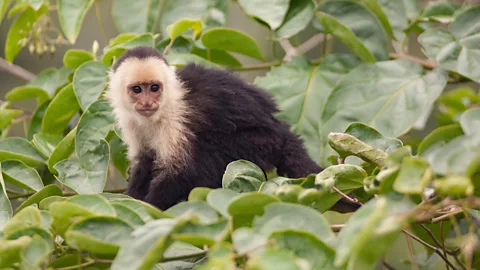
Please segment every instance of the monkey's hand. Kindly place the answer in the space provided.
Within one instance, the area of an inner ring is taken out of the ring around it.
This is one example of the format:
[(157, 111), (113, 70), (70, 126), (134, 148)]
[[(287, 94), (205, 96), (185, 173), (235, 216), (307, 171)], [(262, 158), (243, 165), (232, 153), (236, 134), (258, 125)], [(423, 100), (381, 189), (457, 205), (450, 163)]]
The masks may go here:
[(133, 166), (131, 175), (129, 176), (127, 194), (132, 197), (139, 200), (143, 200), (148, 193), (149, 188), (152, 178), (155, 157), (154, 152), (151, 151), (140, 154), (135, 165)]
[(144, 201), (155, 206), (162, 210), (165, 210), (178, 203), (182, 201), (187, 199), (190, 191), (194, 186), (188, 178), (168, 170), (162, 170), (154, 177), (150, 185), (149, 191)]

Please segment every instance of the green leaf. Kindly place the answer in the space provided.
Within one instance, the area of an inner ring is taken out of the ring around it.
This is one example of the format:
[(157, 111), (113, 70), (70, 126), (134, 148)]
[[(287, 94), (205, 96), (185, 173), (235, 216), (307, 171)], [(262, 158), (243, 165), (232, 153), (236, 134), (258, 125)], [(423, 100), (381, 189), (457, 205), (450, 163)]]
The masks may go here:
[(403, 142), (395, 138), (391, 138), (383, 136), (382, 134), (373, 128), (361, 123), (351, 123), (347, 128), (344, 133), (351, 135), (355, 137), (365, 143), (378, 149), (387, 152), (385, 153), (390, 153), (394, 151), (399, 148), (403, 147)]
[(87, 195), (78, 195), (70, 197), (67, 201), (76, 204), (80, 205), (96, 213), (107, 216), (115, 216), (115, 212), (116, 213), (114, 209), (106, 199), (101, 196), (97, 194), (89, 194)]
[(279, 202), (278, 198), (262, 193), (255, 193), (246, 193), (234, 198), (231, 202), (228, 207), (228, 214), (232, 217), (233, 221), (232, 225), (234, 229), (242, 227), (250, 227), (255, 216), (264, 214), (264, 207), (271, 203)]
[(217, 213), (204, 201), (190, 201), (186, 202), (181, 202), (173, 206), (164, 212), (168, 214), (176, 217), (189, 216), (194, 216), (198, 217), (200, 222), (204, 224), (211, 223), (217, 221), (218, 217)]
[(312, 234), (308, 232), (289, 229), (275, 232), (269, 238), (276, 242), (279, 248), (290, 251), (297, 257), (306, 260), (310, 266), (320, 267), (318, 269), (342, 269), (338, 267), (334, 267), (335, 250), (333, 248), (321, 241)]
[(58, 70), (54, 68), (49, 68), (44, 70), (40, 73), (31, 81), (26, 85), (28, 86), (45, 90), (48, 93), (49, 97), (53, 97), (56, 93), (58, 89), (64, 86), (69, 83), (68, 78), (72, 70), (66, 67), (63, 67)]
[(2, 173), (5, 181), (20, 187), (28, 189), (34, 191), (38, 191), (44, 187), (42, 180), (40, 176), (36, 170), (26, 165), (22, 162), (17, 160), (7, 160), (1, 162), (2, 166)]
[(13, 0), (0, 0), (0, 24), (3, 20), (4, 16), (10, 5), (12, 1)]
[(168, 237), (175, 229), (176, 221), (171, 219), (163, 219), (150, 222), (139, 228), (138, 228), (132, 233), (133, 239), (130, 244), (122, 246), (111, 266), (111, 270), (150, 269), (158, 262), (162, 260), (165, 251), (171, 243)]
[(448, 29), (440, 29), (436, 28), (428, 29), (419, 36), (418, 40), (425, 50), (427, 55), (434, 60), (443, 68), (456, 72), (477, 82), (480, 82), (480, 71), (472, 67), (480, 64), (480, 57), (477, 52), (478, 48), (478, 41), (480, 30), (476, 23), (480, 18), (480, 7), (472, 7), (458, 15), (455, 19), (453, 23), (449, 25)]
[(16, 213), (7, 223), (4, 227), (3, 230), (6, 236), (12, 235), (18, 231), (33, 227), (41, 227), (41, 221), (42, 223), (40, 211), (36, 208), (32, 206), (29, 206)]
[(314, 12), (315, 6), (312, 0), (291, 0), (288, 11), (282, 24), (275, 32), (276, 39), (287, 39), (292, 37), (297, 34), (305, 28), (314, 16)]
[(89, 150), (88, 154), (81, 157), (87, 161), (64, 160), (57, 163), (53, 167), (58, 173), (57, 180), (70, 188), (80, 194), (94, 194), (101, 193), (103, 190), (105, 185), (110, 156), (109, 145), (105, 140), (101, 140), (94, 149)]
[(316, 66), (311, 65), (305, 57), (295, 57), (289, 62), (273, 68), (263, 77), (256, 77), (254, 84), (266, 90), (274, 96), (276, 101), (279, 106), (280, 111), (276, 116), (280, 119), (288, 122), (294, 132), (301, 135), (309, 154), (317, 160), (319, 159), (320, 138), (319, 129), (319, 118), (321, 114), (325, 103), (330, 93), (338, 82), (352, 69), (360, 63), (354, 56), (345, 54), (332, 54), (327, 56), (322, 61), (320, 65)]
[(193, 47), (190, 52), (190, 53), (201, 57), (207, 60), (217, 64), (235, 67), (239, 67), (243, 65), (233, 56), (229, 53), (223, 50), (207, 49), (202, 49), (197, 47)]
[(115, 134), (114, 136), (109, 143), (110, 145), (112, 161), (115, 166), (125, 179), (126, 177), (127, 179), (127, 173), (129, 166), (129, 162), (127, 158), (127, 145)]
[(72, 224), (66, 232), (65, 235), (68, 245), (79, 250), (90, 252), (94, 254), (105, 255), (115, 255), (121, 247), (119, 246), (130, 244), (132, 239), (130, 235), (133, 231), (133, 227), (127, 223), (117, 218), (111, 217), (88, 217)]
[[(0, 173), (0, 189), (1, 187), (0, 194), (0, 231), (3, 231), (2, 230), (9, 219), (11, 219), (13, 213), (11, 204), (9, 199), (7, 195), (4, 180), (2, 174)], [(2, 166), (0, 162), (0, 172), (2, 171)], [(0, 258), (0, 262), (2, 261)]]
[(460, 118), (460, 122), (462, 129), (467, 136), (476, 136), (480, 135), (480, 108), (471, 108), (462, 114)]
[(401, 41), (406, 37), (404, 32), (409, 26), (409, 19), (407, 15), (407, 11), (406, 2), (411, 0), (400, 1), (398, 0), (383, 0), (378, 2), (379, 6), (380, 5), (387, 17), (390, 25), (393, 32), (393, 35), (396, 40)]
[(314, 235), (324, 243), (333, 247), (335, 243), (335, 236), (331, 229), (330, 229), (328, 221), (317, 211), (308, 207), (296, 204), (282, 202), (269, 204), (265, 207), (263, 215), (255, 217), (253, 221), (253, 226), (257, 232), (267, 236), (269, 236), (274, 232), (289, 229), (293, 229), (308, 232)]
[(38, 104), (42, 104), (44, 102), (49, 98), (49, 94), (44, 90), (40, 88), (28, 86), (27, 84), (27, 86), (23, 86), (17, 87), (9, 91), (5, 96), (6, 100), (9, 101), (14, 102), (32, 98), (37, 98), (37, 102)]
[(202, 31), (202, 23), (200, 20), (186, 19), (181, 19), (173, 24), (171, 27), (170, 32), (170, 39), (174, 40), (175, 39), (180, 36), (185, 32), (190, 29), (192, 29), (194, 38), (196, 39), (201, 35)]
[(442, 196), (463, 197), (472, 195), (474, 191), (474, 186), (471, 179), (467, 177), (460, 175), (452, 175), (454, 176), (449, 176), (445, 178), (440, 179), (436, 179), (433, 183), (433, 188), (435, 189), (436, 193)]
[(114, 198), (116, 199), (111, 199), (112, 203), (118, 203), (131, 208), (140, 216), (145, 223), (147, 223), (155, 219), (169, 218), (173, 217), (172, 216), (161, 211), (157, 208), (147, 203), (141, 201), (128, 198)]
[(45, 199), (54, 196), (60, 196), (64, 195), (60, 188), (56, 185), (55, 184), (51, 184), (46, 186), (31, 196), (19, 206), (17, 207), (16, 212), (18, 212), (28, 206), (36, 204), (36, 205), (40, 205), (40, 202)]
[(211, 247), (223, 239), (228, 231), (228, 220), (220, 220), (214, 223), (206, 224), (199, 224), (196, 222), (188, 222), (182, 226), (182, 228), (176, 233), (172, 235), (172, 239), (179, 241), (191, 244), (202, 249), (205, 245)]
[(28, 141), (22, 138), (16, 137), (13, 137), (0, 140), (0, 162), (7, 160), (12, 159), (18, 160), (24, 162), (28, 166), (32, 166), (32, 167), (44, 165), (45, 161), (43, 157), (37, 151)]
[(265, 175), (261, 168), (255, 164), (249, 161), (245, 160), (238, 160), (228, 164), (222, 179), (222, 184), (223, 188), (231, 189), (240, 193), (244, 192), (255, 191), (259, 189), (262, 183), (266, 181)]
[(436, 147), (440, 145), (444, 145), (453, 139), (459, 136), (463, 135), (463, 130), (459, 124), (453, 124), (451, 125), (445, 126), (437, 128), (425, 137), (418, 147), (417, 151), (418, 155), (422, 156), (427, 153), (428, 150), (432, 147)]
[(50, 103), (47, 108), (43, 117), (42, 124), (42, 132), (48, 134), (61, 134), (67, 126), (70, 121), (80, 108), (74, 92), (72, 84), (71, 83), (63, 88), (59, 92)]
[(250, 36), (246, 34), (233, 29), (225, 28), (216, 28), (205, 31), (201, 40), (203, 44), (206, 48), (223, 50), (240, 53), (260, 60), (265, 61), (266, 60), (259, 47), (255, 40)]
[(461, 5), (456, 3), (434, 2), (429, 2), (424, 9), (420, 16), (425, 19), (429, 19), (435, 21), (443, 23), (450, 23), (454, 20), (455, 16), (455, 12), (460, 9)]
[(63, 61), (64, 65), (69, 68), (76, 69), (82, 65), (83, 63), (94, 60), (94, 56), (89, 52), (84, 50), (75, 49), (71, 49), (64, 53)]
[(59, 173), (54, 169), (54, 165), (63, 160), (68, 159), (68, 158), (74, 151), (74, 141), (76, 133), (77, 127), (76, 127), (70, 131), (57, 145), (49, 157), (48, 162), (47, 161), (49, 171), (55, 174)]
[(255, 255), (250, 258), (247, 262), (245, 269), (250, 270), (262, 269), (263, 270), (274, 270), (279, 269), (279, 265), (282, 268), (292, 270), (299, 270), (304, 269), (303, 262), (296, 258), (289, 250), (268, 248), (263, 252)]
[(215, 68), (219, 67), (217, 65), (205, 59), (193, 54), (181, 53), (170, 53), (166, 55), (166, 58), (169, 64), (175, 66), (181, 67), (191, 63), (194, 63), (202, 65), (208, 67)]
[(85, 16), (93, 4), (95, 0), (59, 0), (57, 5), (58, 9), (58, 14), (61, 28), (66, 37), (69, 42), (73, 44), (76, 40), (78, 36)]
[(27, 43), (27, 39), (30, 32), (34, 24), (40, 16), (42, 16), (47, 10), (46, 6), (38, 11), (36, 11), (29, 7), (18, 16), (12, 24), (9, 30), (6, 41), (5, 46), (5, 58), (8, 62), (12, 63), (18, 54)]
[(37, 108), (34, 112), (30, 121), (26, 138), (29, 140), (33, 140), (33, 135), (37, 133), (41, 133), (41, 128), (42, 122), (45, 112), (49, 105), (50, 101), (46, 101), (39, 106)]
[(354, 32), (344, 25), (334, 17), (326, 13), (322, 12), (317, 12), (316, 16), (320, 24), (324, 26), (327, 32), (331, 34), (340, 40), (361, 59), (366, 62), (376, 62), (376, 58), (354, 33)]
[(114, 207), (117, 214), (118, 218), (126, 222), (132, 226), (135, 227), (140, 226), (145, 224), (145, 221), (141, 218), (139, 214), (136, 213), (135, 209), (132, 208), (126, 205), (116, 202), (111, 202), (112, 206)]
[[(414, 205), (408, 198), (397, 194), (391, 194), (387, 196), (382, 196), (373, 199), (366, 203), (351, 216), (345, 226), (338, 235), (338, 241), (337, 250), (335, 258), (335, 266), (339, 267), (347, 264), (350, 269), (373, 269), (381, 259), (385, 252), (391, 245), (406, 224), (407, 220), (406, 212), (412, 209)], [(373, 246), (376, 248), (364, 248)]]
[(432, 178), (432, 171), (427, 161), (421, 158), (415, 157), (406, 157), (403, 162), (398, 175), (394, 182), (393, 189), (398, 192), (406, 194), (417, 194), (421, 195), (425, 188)]
[(313, 156), (315, 160), (320, 160), (320, 164), (326, 167), (327, 159), (332, 153), (331, 148), (327, 148), (327, 140), (329, 132), (342, 132), (353, 122), (361, 122), (375, 129), (385, 136), (390, 137), (397, 137), (407, 132), (424, 113), (441, 93), (446, 85), (447, 74), (438, 68), (424, 75), (421, 66), (408, 60), (396, 60), (371, 64), (363, 64), (357, 67), (348, 74), (333, 90), (325, 103), (321, 118), (321, 124), (319, 128), (320, 144), (315, 150), (317, 154)]
[(188, 201), (206, 201), (207, 197), (207, 196), (212, 189), (207, 187), (196, 187), (190, 191), (188, 198)]
[[(128, 32), (142, 34), (148, 32), (152, 32), (153, 30), (155, 20), (162, 8), (162, 1), (168, 1), (166, 0), (138, 1), (134, 2), (127, 0), (114, 0), (112, 8), (112, 14), (113, 20), (119, 32)], [(135, 13), (135, 17), (131, 15)], [(129, 20), (125, 20), (128, 16)]]
[(2, 108), (0, 108), (0, 129), (3, 129), (10, 125), (10, 124), (14, 118), (18, 115), (22, 113), (22, 111), (21, 110)]
[(6, 240), (0, 239), (0, 268), (6, 268), (13, 265), (21, 260), (21, 255), (22, 251), (31, 241), (30, 237), (25, 236), (18, 239), (12, 240)]
[[(213, 27), (218, 27), (226, 25), (226, 16), (228, 9), (229, 0), (205, 0), (192, 2), (191, 0), (167, 0), (161, 14), (160, 25), (157, 29), (161, 32), (162, 36), (166, 37), (169, 36), (167, 28), (170, 25), (181, 19), (187, 18), (195, 20), (201, 20), (203, 25), (203, 30)], [(157, 17), (157, 14), (153, 15)]]
[(22, 250), (21, 257), (22, 258), (21, 265), (21, 269), (42, 269), (41, 267), (47, 263), (49, 258), (50, 254), (53, 250), (51, 246), (45, 239), (35, 234), (32, 238), (30, 243)]
[(207, 196), (206, 200), (209, 205), (223, 216), (225, 217), (229, 217), (228, 208), (229, 205), (232, 200), (236, 197), (240, 195), (238, 192), (232, 190), (226, 189), (217, 189), (210, 191)]
[(277, 29), (282, 23), (289, 8), (289, 0), (239, 0), (238, 2), (240, 6), (245, 12), (248, 15), (264, 22), (273, 30)]
[(59, 135), (52, 135), (40, 133), (36, 133), (38, 134), (33, 135), (32, 145), (43, 155), (48, 158), (49, 157), (50, 157), (52, 153), (61, 141), (63, 137)]
[[(317, 15), (320, 19), (320, 23), (324, 26), (326, 30), (338, 38), (362, 59), (367, 62), (371, 62), (387, 60), (388, 58), (389, 37), (382, 25), (375, 15), (371, 12), (363, 5), (359, 3), (351, 1), (329, 1), (319, 7)], [(357, 23), (360, 21), (364, 22), (361, 24)]]
[(73, 88), (79, 104), (80, 104), (81, 109), (85, 111), (93, 102), (97, 101), (105, 87), (107, 82), (107, 76), (108, 70), (106, 66), (100, 62), (93, 61), (89, 61), (80, 65), (74, 74), (73, 81)]

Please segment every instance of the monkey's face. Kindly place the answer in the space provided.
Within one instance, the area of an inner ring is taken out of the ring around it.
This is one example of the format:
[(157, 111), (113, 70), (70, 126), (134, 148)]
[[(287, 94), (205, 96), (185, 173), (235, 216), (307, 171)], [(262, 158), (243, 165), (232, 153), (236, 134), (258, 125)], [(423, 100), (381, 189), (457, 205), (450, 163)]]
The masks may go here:
[(159, 102), (163, 88), (163, 84), (159, 81), (152, 80), (154, 81), (139, 81), (134, 83), (127, 86), (127, 92), (129, 96), (131, 101), (134, 105), (136, 112), (142, 116), (149, 117), (156, 113), (159, 108)]
[(174, 69), (167, 65), (160, 59), (154, 57), (142, 59), (132, 57), (127, 59), (119, 66), (117, 70), (110, 75), (110, 85), (106, 95), (107, 98), (116, 109), (116, 114), (123, 114), (138, 115), (138, 120), (149, 119), (156, 121), (160, 119), (163, 111), (176, 100), (178, 95), (177, 86)]

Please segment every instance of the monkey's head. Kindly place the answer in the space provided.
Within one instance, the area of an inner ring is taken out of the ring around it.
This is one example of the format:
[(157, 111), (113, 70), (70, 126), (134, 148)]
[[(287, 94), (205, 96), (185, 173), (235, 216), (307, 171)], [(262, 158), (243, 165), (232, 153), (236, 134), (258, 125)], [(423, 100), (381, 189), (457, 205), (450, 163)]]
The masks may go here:
[(157, 120), (161, 114), (164, 107), (175, 100), (180, 94), (181, 88), (175, 74), (174, 68), (170, 66), (161, 54), (154, 48), (141, 46), (133, 48), (127, 51), (115, 62), (110, 71), (110, 80), (109, 87), (105, 95), (114, 108), (118, 116), (119, 113), (133, 113), (142, 118)]

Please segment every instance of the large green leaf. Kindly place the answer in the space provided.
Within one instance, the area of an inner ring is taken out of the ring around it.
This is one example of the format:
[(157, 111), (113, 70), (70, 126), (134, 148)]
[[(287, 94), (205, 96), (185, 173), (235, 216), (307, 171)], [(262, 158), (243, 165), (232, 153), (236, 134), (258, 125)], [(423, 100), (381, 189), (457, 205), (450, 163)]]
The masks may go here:
[(406, 157), (403, 161), (398, 175), (394, 182), (393, 189), (398, 192), (405, 194), (416, 194), (421, 195), (429, 182), (432, 178), (432, 171), (427, 161), (421, 158), (415, 157)]
[(212, 208), (204, 201), (191, 201), (187, 202), (182, 202), (173, 206), (164, 212), (176, 217), (189, 216), (197, 216), (201, 223), (211, 223), (217, 221), (218, 217), (216, 211)]
[(384, 60), (388, 59), (389, 38), (377, 17), (363, 5), (357, 2), (347, 1), (328, 1), (319, 7), (317, 15), (321, 23), (325, 28), (329, 32), (338, 38), (361, 58), (365, 61), (372, 62)]
[(132, 234), (133, 238), (130, 244), (122, 246), (111, 266), (111, 270), (150, 269), (159, 261), (163, 258), (163, 254), (172, 241), (168, 239), (169, 234), (175, 230), (176, 221), (171, 219), (162, 219), (160, 220), (152, 221), (137, 229)]
[(253, 219), (256, 215), (261, 215), (264, 213), (264, 209), (267, 205), (275, 202), (279, 202), (278, 198), (263, 193), (259, 193), (249, 192), (236, 197), (232, 200), (228, 207), (228, 214), (232, 217), (233, 221), (233, 228), (246, 227), (244, 226), (251, 227)]
[(460, 119), (460, 123), (463, 130), (466, 135), (472, 136), (476, 136), (480, 135), (480, 108), (472, 108), (470, 109), (469, 109), (461, 115)]
[(480, 71), (474, 67), (480, 65), (480, 54), (478, 53), (479, 47), (480, 27), (477, 23), (480, 19), (480, 7), (476, 6), (469, 9), (463, 12), (456, 17), (453, 23), (449, 25), (448, 29), (442, 28), (436, 28), (428, 29), (419, 36), (419, 41), (425, 50), (427, 55), (438, 63), (443, 68), (456, 72), (477, 82), (480, 82)]
[(39, 235), (33, 235), (30, 243), (22, 250), (21, 257), (22, 258), (21, 265), (21, 269), (39, 269), (48, 262), (49, 256), (53, 250), (52, 245)]
[(232, 190), (226, 189), (216, 189), (209, 192), (206, 199), (207, 203), (214, 209), (225, 217), (229, 217), (228, 211), (228, 207), (231, 201), (236, 197), (240, 195), (238, 192)]
[(0, 130), (5, 128), (10, 125), (10, 124), (14, 118), (18, 115), (22, 113), (22, 111), (21, 110), (13, 109), (9, 109), (1, 107), (0, 108)]
[(426, 136), (419, 145), (417, 149), (417, 153), (422, 156), (432, 147), (442, 145), (459, 136), (463, 135), (463, 130), (459, 124), (451, 124), (453, 125), (443, 126), (436, 129)]
[(267, 205), (264, 209), (264, 215), (255, 217), (253, 221), (253, 226), (256, 231), (267, 236), (276, 231), (287, 229), (292, 229), (299, 230), (311, 233), (324, 243), (328, 245), (334, 246), (335, 236), (331, 229), (330, 229), (328, 221), (317, 211), (311, 208), (305, 206), (289, 203), (280, 202), (282, 203), (274, 203)]
[(8, 240), (0, 239), (0, 267), (2, 268), (9, 269), (6, 267), (12, 266), (21, 260), (21, 254), (24, 248), (31, 242), (31, 237), (25, 236), (18, 239), (12, 240)]
[(69, 82), (68, 77), (74, 71), (69, 68), (63, 67), (58, 70), (54, 68), (48, 68), (39, 73), (34, 79), (26, 85), (30, 87), (42, 89), (47, 92), (49, 97), (53, 97), (59, 89), (64, 86)]
[[(207, 60), (217, 64), (235, 67), (239, 67), (243, 65), (232, 55), (226, 51), (222, 50), (210, 49), (202, 49), (198, 47), (194, 47), (190, 50), (189, 48), (188, 51), (192, 54), (197, 55)], [(180, 50), (180, 48), (177, 49)]]
[(267, 270), (275, 270), (282, 268), (292, 270), (299, 270), (304, 269), (304, 262), (299, 259), (293, 255), (290, 251), (283, 249), (278, 249), (268, 248), (264, 252), (256, 254), (250, 258), (247, 262), (245, 269), (250, 270), (258, 269)]
[(289, 8), (289, 0), (239, 0), (238, 2), (240, 6), (245, 12), (248, 15), (264, 22), (273, 30), (277, 29), (282, 23), (287, 12)]
[(48, 158), (52, 153), (57, 146), (61, 141), (64, 138), (60, 135), (54, 135), (39, 133), (38, 133), (33, 136), (32, 143), (32, 145), (43, 155)]
[(109, 141), (111, 151), (112, 159), (112, 161), (115, 166), (122, 175), (123, 177), (127, 178), (127, 173), (129, 166), (129, 161), (127, 158), (127, 145), (121, 140), (119, 136), (118, 137), (115, 132), (114, 137)]
[(52, 184), (46, 186), (31, 196), (19, 206), (16, 208), (16, 212), (18, 212), (24, 208), (31, 205), (35, 204), (39, 206), (41, 201), (47, 198), (54, 196), (62, 196), (63, 194), (62, 190), (57, 186), (59, 185)]
[(132, 239), (130, 235), (133, 231), (133, 227), (124, 221), (113, 217), (90, 217), (81, 220), (71, 225), (65, 234), (68, 245), (79, 250), (90, 252), (94, 254), (107, 255), (115, 255), (122, 245), (130, 244)]
[(39, 11), (36, 11), (32, 8), (28, 7), (21, 15), (17, 17), (11, 26), (8, 33), (5, 46), (5, 57), (8, 62), (12, 62), (21, 50), (27, 43), (27, 39), (32, 28), (34, 24), (40, 16), (44, 14), (48, 9), (45, 5), (43, 9), (42, 7)]
[(60, 91), (50, 103), (47, 108), (43, 117), (42, 124), (42, 132), (46, 134), (61, 134), (67, 126), (70, 121), (80, 108), (74, 92), (72, 84), (71, 83), (66, 86), (60, 90)]
[(64, 53), (63, 62), (65, 66), (74, 69), (76, 69), (85, 62), (94, 60), (94, 56), (89, 52), (84, 50), (75, 49), (71, 49)]
[[(339, 233), (337, 251), (335, 258), (335, 266), (339, 267), (348, 263), (348, 269), (374, 269), (377, 264), (381, 259), (385, 252), (391, 245), (408, 221), (405, 213), (413, 208), (414, 204), (406, 197), (396, 194), (392, 194), (388, 196), (381, 196), (370, 201), (363, 206), (350, 217), (345, 226)], [(367, 247), (376, 247), (374, 248), (365, 248)]]
[(305, 57), (296, 57), (289, 62), (278, 67), (274, 67), (267, 73), (265, 77), (258, 77), (254, 80), (256, 85), (269, 91), (274, 97), (279, 105), (280, 111), (277, 115), (277, 117), (288, 122), (296, 133), (301, 135), (307, 148), (311, 155), (318, 159), (318, 154), (320, 135), (318, 131), (320, 118), (323, 107), (330, 93), (337, 83), (352, 69), (360, 63), (353, 55), (333, 54), (326, 57), (319, 66), (312, 66)]
[(29, 125), (27, 134), (26, 139), (31, 140), (33, 139), (34, 134), (39, 133), (41, 133), (42, 129), (42, 123), (43, 117), (49, 105), (50, 101), (46, 101), (37, 107), (35, 111), (34, 111), (31, 119)]
[(37, 166), (44, 165), (45, 161), (42, 155), (26, 140), (22, 138), (16, 137), (13, 137), (0, 140), (0, 162), (6, 160), (13, 159), (18, 160), (23, 162), (29, 166)]
[[(397, 137), (408, 131), (442, 92), (447, 82), (447, 74), (439, 68), (425, 74), (421, 66), (408, 60), (396, 60), (371, 64), (362, 64), (349, 73), (332, 91), (325, 104), (321, 117), (319, 130), (320, 141), (307, 144), (309, 152), (315, 160), (320, 160), (321, 164), (326, 166), (328, 156), (332, 155), (332, 150), (327, 145), (328, 132), (342, 132), (353, 122), (360, 122), (370, 126), (385, 136), (390, 137)], [(316, 143), (316, 147), (312, 147)]]
[[(6, 224), (3, 229), (4, 234), (8, 237), (15, 234), (20, 231), (33, 227), (41, 227), (41, 216), (40, 212), (37, 208), (33, 206), (29, 206), (15, 214)], [(15, 236), (11, 238), (16, 238)]]
[(10, 5), (12, 1), (13, 0), (0, 0), (0, 24), (3, 20), (4, 16)]
[(76, 127), (70, 131), (58, 144), (49, 157), (47, 163), (49, 171), (55, 174), (59, 173), (53, 168), (55, 164), (59, 162), (60, 161), (67, 159), (74, 151), (74, 141), (77, 127)]
[(79, 34), (84, 18), (88, 11), (94, 3), (94, 0), (58, 0), (57, 4), (58, 12), (59, 19), (62, 30), (68, 40), (73, 44), (76, 40)]
[(165, 0), (166, 2), (161, 15), (160, 25), (157, 28), (164, 37), (168, 36), (167, 26), (172, 24), (181, 19), (186, 18), (197, 20), (201, 20), (203, 25), (203, 30), (215, 27), (225, 26), (226, 22), (226, 17), (228, 6), (228, 0), (198, 0), (194, 1), (188, 0)]
[[(138, 1), (120, 0), (116, 0), (113, 2), (112, 15), (117, 29), (121, 32), (132, 32), (141, 34), (152, 31), (156, 19), (162, 11), (162, 2), (167, 0)], [(135, 13), (135, 17), (131, 15)], [(128, 17), (128, 20), (124, 19)]]
[(107, 76), (108, 70), (106, 66), (100, 62), (94, 61), (89, 61), (80, 65), (74, 74), (73, 81), (73, 88), (79, 104), (80, 104), (81, 109), (85, 111), (93, 102), (97, 101), (104, 89), (106, 85), (107, 81)]
[(201, 39), (203, 44), (206, 48), (223, 50), (240, 53), (257, 59), (265, 61), (265, 57), (261, 51), (256, 41), (250, 36), (246, 34), (236, 30), (228, 28), (214, 28), (204, 32)]
[(24, 188), (34, 191), (38, 191), (44, 187), (44, 185), (40, 176), (36, 170), (26, 165), (22, 162), (17, 160), (8, 160), (2, 162), (2, 173), (5, 181)]
[(180, 36), (185, 32), (190, 29), (194, 30), (193, 31), (193, 36), (196, 40), (199, 37), (202, 32), (202, 22), (199, 20), (185, 19), (181, 19), (174, 23), (171, 27), (170, 31), (170, 35), (169, 35), (171, 40), (174, 40)]
[[(0, 173), (0, 189), (1, 187), (0, 194), (0, 232), (11, 217), (13, 213), (11, 204), (9, 199), (7, 195), (4, 180), (2, 174)], [(1, 163), (0, 164), (0, 171), (1, 173), (2, 169)]]
[(291, 0), (289, 8), (284, 20), (281, 26), (276, 29), (275, 34), (278, 39), (289, 38), (297, 34), (305, 28), (314, 16), (315, 5), (312, 0)]
[(223, 188), (227, 188), (241, 193), (244, 192), (255, 191), (259, 189), (262, 184), (266, 181), (265, 175), (261, 168), (255, 164), (251, 162), (244, 160), (238, 160), (228, 164), (222, 179), (222, 184)]
[(409, 26), (409, 19), (407, 13), (406, 2), (411, 0), (402, 1), (404, 0), (381, 0), (377, 2), (381, 7), (388, 18), (389, 23), (392, 29), (394, 38), (399, 41), (401, 41), (406, 37), (404, 32)]
[(29, 86), (27, 85), (28, 86), (23, 86), (17, 87), (9, 91), (5, 96), (6, 100), (12, 102), (19, 101), (32, 98), (37, 98), (38, 104), (42, 104), (44, 102), (49, 98), (49, 94), (44, 90), (40, 88), (36, 87)]

